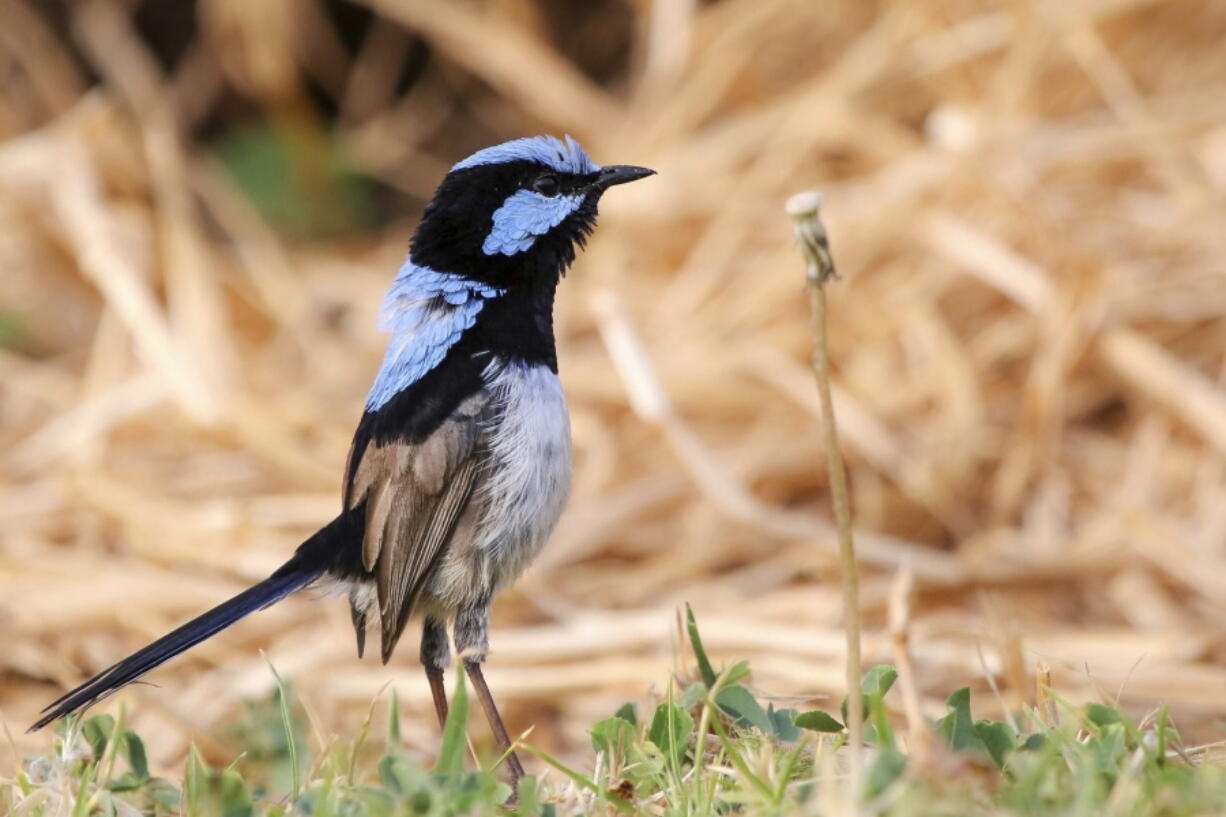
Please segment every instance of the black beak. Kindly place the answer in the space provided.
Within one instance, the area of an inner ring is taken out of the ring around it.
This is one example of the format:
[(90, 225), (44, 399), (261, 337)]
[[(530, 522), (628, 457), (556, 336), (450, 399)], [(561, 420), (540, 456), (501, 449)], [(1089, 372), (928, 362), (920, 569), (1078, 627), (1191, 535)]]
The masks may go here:
[(648, 168), (626, 165), (613, 165), (601, 168), (594, 183), (595, 187), (603, 191), (609, 187), (630, 182), (650, 176), (657, 172)]

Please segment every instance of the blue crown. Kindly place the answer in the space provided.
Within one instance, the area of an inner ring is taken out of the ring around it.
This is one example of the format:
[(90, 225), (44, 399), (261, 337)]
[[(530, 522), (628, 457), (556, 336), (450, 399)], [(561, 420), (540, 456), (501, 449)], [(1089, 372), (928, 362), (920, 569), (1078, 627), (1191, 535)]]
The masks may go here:
[(552, 136), (544, 135), (513, 140), (483, 149), (455, 164), (450, 170), (455, 171), (478, 166), (518, 161), (533, 161), (549, 167), (561, 173), (578, 174), (590, 174), (600, 170), (600, 166), (595, 164), (578, 143), (570, 135), (566, 135), (564, 141)]

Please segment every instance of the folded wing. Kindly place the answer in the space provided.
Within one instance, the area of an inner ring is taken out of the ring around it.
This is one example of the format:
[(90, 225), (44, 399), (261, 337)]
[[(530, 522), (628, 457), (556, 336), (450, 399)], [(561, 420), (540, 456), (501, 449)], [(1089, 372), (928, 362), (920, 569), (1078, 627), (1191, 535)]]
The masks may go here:
[[(351, 474), (347, 499), (350, 509), (365, 504), (365, 531), (362, 546), (362, 565), (374, 577), (381, 620), (381, 657), (386, 664), (435, 566), (446, 551), (471, 500), (487, 453), (484, 437), (491, 409), (489, 393), (482, 388), (461, 401), (442, 423), (418, 443), (396, 438), (385, 442), (371, 441), (350, 465)], [(355, 613), (361, 643), (362, 615)]]

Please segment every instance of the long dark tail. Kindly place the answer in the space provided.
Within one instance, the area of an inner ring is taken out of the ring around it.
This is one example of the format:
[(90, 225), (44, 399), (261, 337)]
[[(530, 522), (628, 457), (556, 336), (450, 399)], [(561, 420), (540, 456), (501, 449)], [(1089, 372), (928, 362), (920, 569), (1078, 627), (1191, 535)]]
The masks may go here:
[(292, 558), (268, 578), (180, 627), (105, 670), (53, 702), (43, 710), (43, 715), (28, 731), (37, 730), (62, 717), (90, 705), (159, 666), (171, 658), (220, 632), (254, 611), (268, 607), (307, 585), (336, 563), (338, 552), (343, 552), (350, 515), (343, 514), (303, 543)]

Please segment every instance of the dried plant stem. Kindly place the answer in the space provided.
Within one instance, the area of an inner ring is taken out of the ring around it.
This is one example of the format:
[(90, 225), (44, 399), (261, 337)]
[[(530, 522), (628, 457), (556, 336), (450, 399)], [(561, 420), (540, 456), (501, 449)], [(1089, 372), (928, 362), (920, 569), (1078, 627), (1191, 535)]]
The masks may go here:
[(844, 466), (840, 448), (828, 378), (828, 361), (825, 289), (814, 279), (810, 287), (816, 336), (814, 365), (820, 396), (832, 502), (839, 536), (840, 557), (844, 587), (844, 612), (847, 642), (848, 729), (851, 754), (851, 792), (860, 791), (863, 720), (863, 706), (860, 682), (861, 676), (859, 583)]
[(910, 626), (913, 602), (914, 580), (910, 567), (904, 566), (896, 575), (891, 587), (888, 606), (888, 626), (891, 648), (898, 673), (898, 684), (901, 694), (908, 727), (908, 747), (917, 767), (924, 767), (928, 761), (931, 750), (932, 733), (921, 712), (919, 695), (910, 653)]
[(814, 368), (819, 396), (833, 508), (837, 526), (844, 591), (844, 611), (847, 647), (846, 666), (848, 701), (848, 730), (850, 754), (850, 792), (861, 792), (863, 715), (860, 643), (861, 624), (858, 570), (853, 537), (850, 504), (830, 385), (825, 282), (836, 276), (825, 229), (818, 215), (821, 199), (818, 193), (801, 193), (788, 200), (787, 210), (795, 222), (795, 228), (806, 262), (814, 327)]
[(1059, 725), (1059, 716), (1056, 703), (1051, 694), (1052, 680), (1050, 666), (1044, 661), (1038, 661), (1035, 672), (1035, 711), (1041, 722), (1036, 727), (1049, 726), (1053, 727)]

